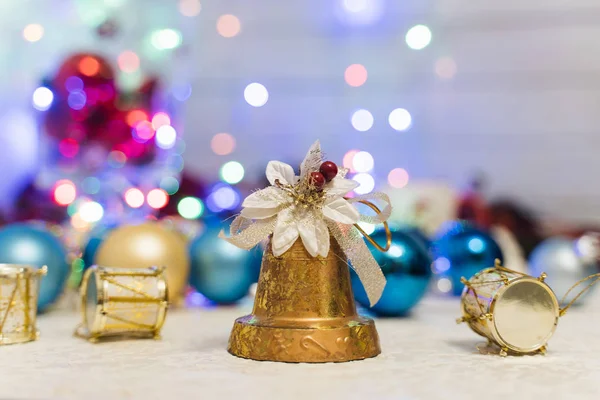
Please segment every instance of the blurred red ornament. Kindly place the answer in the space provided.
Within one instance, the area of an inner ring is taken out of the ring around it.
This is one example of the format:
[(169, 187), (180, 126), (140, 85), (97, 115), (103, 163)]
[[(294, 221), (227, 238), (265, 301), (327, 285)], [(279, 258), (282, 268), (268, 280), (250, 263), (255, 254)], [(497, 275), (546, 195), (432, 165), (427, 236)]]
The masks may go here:
[(158, 78), (154, 77), (147, 80), (136, 92), (120, 93), (115, 82), (115, 73), (109, 62), (101, 56), (90, 53), (78, 53), (67, 58), (59, 68), (56, 75), (51, 81), (49, 85), (54, 95), (54, 101), (50, 109), (45, 113), (44, 128), (49, 136), (59, 139), (59, 151), (62, 156), (69, 159), (76, 157), (87, 146), (99, 144), (109, 151), (115, 150), (122, 151), (132, 164), (144, 164), (152, 161), (156, 151), (156, 146), (150, 133), (138, 137), (134, 129), (140, 121), (150, 121), (152, 99), (159, 85)]
[(482, 193), (482, 187), (484, 184), (484, 178), (480, 175), (475, 175), (472, 179), (467, 190), (461, 195), (458, 206), (457, 215), (459, 219), (470, 221), (483, 228), (489, 228), (490, 224), (490, 217), (488, 207)]

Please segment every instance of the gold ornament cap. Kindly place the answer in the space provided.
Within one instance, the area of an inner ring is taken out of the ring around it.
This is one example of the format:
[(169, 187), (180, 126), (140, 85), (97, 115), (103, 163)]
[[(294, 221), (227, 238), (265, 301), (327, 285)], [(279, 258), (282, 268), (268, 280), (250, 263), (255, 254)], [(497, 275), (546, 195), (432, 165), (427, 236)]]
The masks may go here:
[(343, 362), (373, 357), (381, 353), (378, 335), (373, 320), (362, 317), (357, 314), (351, 287), (349, 269), (343, 252), (335, 239), (331, 236), (331, 247), (327, 256), (310, 256), (299, 238), (289, 250), (278, 257), (274, 256), (270, 241), (265, 251), (252, 314), (236, 320), (229, 340), (228, 351), (233, 355), (249, 359), (270, 361), (320, 363), (325, 362)]

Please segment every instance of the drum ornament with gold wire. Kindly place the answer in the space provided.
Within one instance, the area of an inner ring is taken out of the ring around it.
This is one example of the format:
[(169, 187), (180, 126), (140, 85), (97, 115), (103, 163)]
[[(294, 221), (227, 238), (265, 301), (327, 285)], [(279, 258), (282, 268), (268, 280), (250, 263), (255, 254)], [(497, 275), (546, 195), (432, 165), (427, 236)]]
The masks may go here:
[(38, 301), (40, 278), (48, 272), (46, 265), (40, 269), (33, 266), (13, 264), (0, 264), (0, 345), (22, 343), (36, 340), (39, 334), (36, 328), (37, 305)]
[(82, 317), (82, 322), (76, 330), (75, 335), (94, 342), (101, 338), (108, 337), (126, 337), (159, 338), (160, 331), (164, 323), (168, 306), (168, 294), (167, 281), (163, 267), (137, 268), (118, 268), (93, 266), (85, 273), (81, 287), (80, 294)]
[[(600, 278), (600, 274), (594, 274), (576, 283), (560, 302), (552, 290), (544, 281), (546, 277), (545, 272), (536, 278), (520, 272), (511, 270), (501, 265), (497, 259), (493, 267), (482, 270), (468, 280), (461, 278), (465, 285), (461, 298), (462, 317), (457, 320), (458, 323), (466, 322), (474, 332), (488, 339), (488, 349), (497, 346), (501, 356), (539, 353), (546, 354), (547, 344), (556, 329), (559, 319), (579, 297), (593, 286)], [(589, 279), (593, 279), (572, 301), (561, 307), (570, 292), (578, 286)], [(477, 348), (483, 352), (482, 348)]]

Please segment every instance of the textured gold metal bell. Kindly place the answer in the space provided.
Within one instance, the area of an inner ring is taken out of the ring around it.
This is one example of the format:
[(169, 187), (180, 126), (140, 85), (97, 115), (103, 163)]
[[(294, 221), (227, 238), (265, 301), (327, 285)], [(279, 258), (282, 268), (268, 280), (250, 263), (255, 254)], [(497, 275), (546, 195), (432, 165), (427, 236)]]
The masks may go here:
[(346, 258), (333, 236), (328, 257), (312, 257), (306, 250), (300, 239), (286, 252), (278, 258), (274, 256), (269, 243), (263, 257), (260, 276), (252, 314), (237, 319), (230, 336), (228, 350), (233, 355), (249, 359), (288, 362), (342, 362), (373, 357), (381, 352), (378, 335), (373, 320), (359, 316), (356, 310)]

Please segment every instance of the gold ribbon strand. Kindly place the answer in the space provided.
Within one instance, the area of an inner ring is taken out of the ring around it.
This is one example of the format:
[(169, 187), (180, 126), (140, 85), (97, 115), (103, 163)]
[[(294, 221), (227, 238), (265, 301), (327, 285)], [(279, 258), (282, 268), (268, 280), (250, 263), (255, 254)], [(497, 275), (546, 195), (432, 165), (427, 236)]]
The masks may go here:
[[(370, 243), (377, 249), (382, 252), (387, 252), (391, 246), (392, 236), (390, 229), (386, 220), (383, 220), (384, 229), (386, 234), (386, 243), (385, 248), (381, 246), (372, 239), (358, 224), (353, 224), (364, 237)], [(371, 202), (367, 200), (358, 200), (358, 202), (367, 206), (374, 210), (378, 216), (382, 214), (381, 210), (377, 206)]]
[[(559, 314), (561, 317), (565, 315), (568, 310), (577, 300), (600, 280), (600, 273), (596, 273), (588, 276), (580, 280), (573, 285), (569, 289), (562, 298), (560, 302), (560, 312)], [(572, 291), (583, 283), (592, 280), (592, 281), (587, 284), (569, 303), (563, 306), (568, 296)]]

